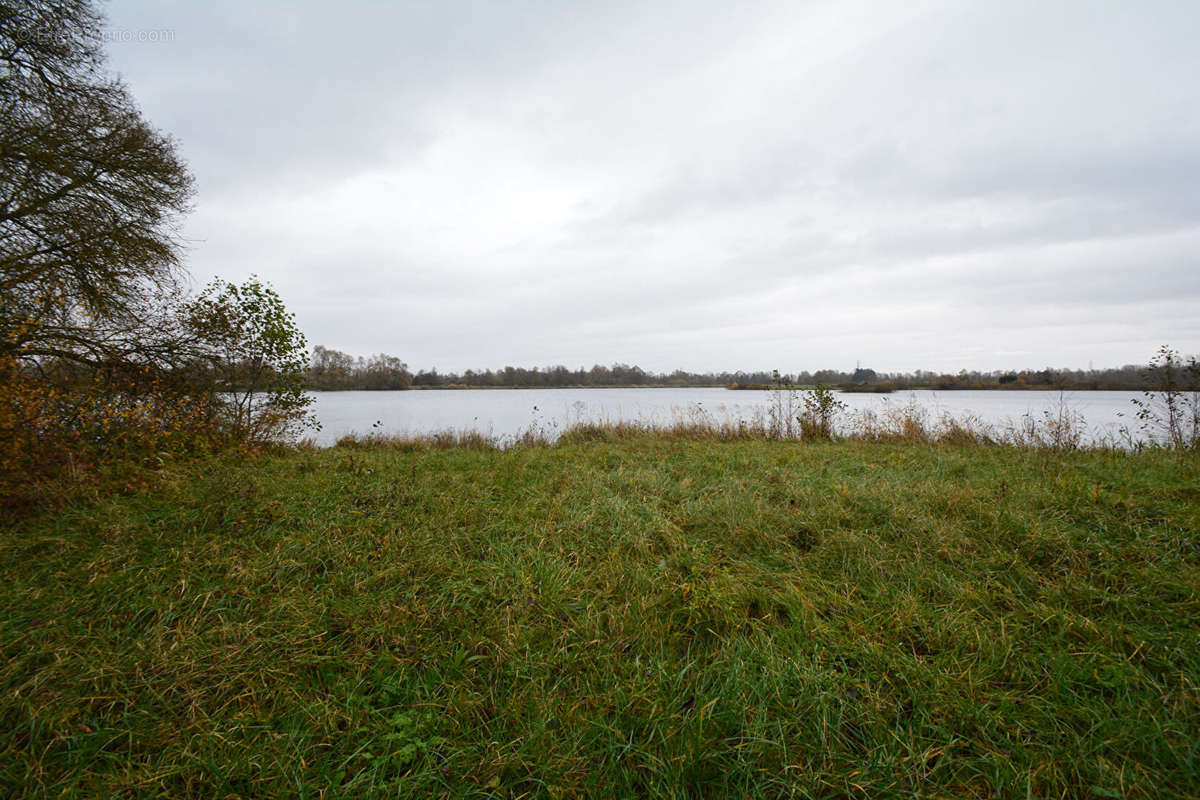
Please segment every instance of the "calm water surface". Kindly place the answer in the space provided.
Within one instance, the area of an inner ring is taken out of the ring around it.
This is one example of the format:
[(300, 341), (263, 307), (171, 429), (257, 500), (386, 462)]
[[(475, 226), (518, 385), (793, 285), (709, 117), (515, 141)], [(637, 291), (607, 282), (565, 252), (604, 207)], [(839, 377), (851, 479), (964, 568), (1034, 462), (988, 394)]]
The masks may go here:
[[(662, 425), (702, 416), (720, 421), (763, 419), (774, 395), (766, 391), (733, 391), (721, 388), (668, 388), (618, 389), (532, 389), (315, 392), (315, 412), (323, 427), (314, 437), (319, 445), (330, 445), (347, 433), (424, 434), (449, 430), (473, 430), (501, 439), (517, 436), (534, 427), (551, 438), (576, 423), (631, 421)], [(851, 414), (866, 409), (880, 411), (914, 402), (928, 410), (932, 420), (945, 411), (956, 416), (971, 414), (992, 425), (1020, 424), (1022, 416), (1058, 412), (1060, 403), (1085, 418), (1090, 440), (1116, 436), (1122, 427), (1137, 428), (1132, 400), (1142, 396), (1139, 392), (1093, 391), (1069, 392), (1019, 391), (938, 391), (918, 390), (887, 395), (838, 394), (838, 398), (849, 406)]]

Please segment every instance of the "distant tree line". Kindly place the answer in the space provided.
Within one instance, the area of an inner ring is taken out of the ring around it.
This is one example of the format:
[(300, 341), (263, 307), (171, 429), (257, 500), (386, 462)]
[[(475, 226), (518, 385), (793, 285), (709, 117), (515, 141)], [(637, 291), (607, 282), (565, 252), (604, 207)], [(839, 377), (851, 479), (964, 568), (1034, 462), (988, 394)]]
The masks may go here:
[(435, 369), (418, 372), (413, 379), (413, 386), (516, 387), (542, 388), (569, 387), (673, 387), (720, 386), (735, 383), (771, 381), (771, 372), (742, 372), (696, 373), (678, 370), (668, 373), (656, 373), (623, 363), (617, 363), (610, 366), (596, 364), (589, 368), (569, 368), (561, 365), (527, 368), (508, 366), (498, 370), (467, 370), (461, 374), (451, 373), (440, 373)]
[(422, 369), (414, 374), (400, 358), (382, 353), (365, 358), (317, 345), (307, 376), (307, 387), (314, 390), (390, 390), (416, 388), (552, 388), (581, 387), (695, 387), (768, 388), (776, 385), (807, 386), (823, 385), (853, 389), (935, 389), (940, 390), (1002, 388), (1123, 389), (1138, 390), (1149, 386), (1144, 365), (1129, 365), (1118, 368), (1079, 370), (1046, 368), (1039, 370), (942, 373), (920, 370), (910, 373), (881, 373), (865, 368), (843, 371), (829, 369), (782, 374), (771, 371), (674, 372), (656, 373), (622, 363), (571, 369), (561, 365), (531, 368), (508, 366), (498, 369), (467, 370), (461, 373)]
[[(941, 390), (1002, 388), (1007, 389), (1118, 390), (1139, 390), (1150, 388), (1152, 382), (1145, 365), (1126, 365), (1121, 367), (1098, 369), (1065, 369), (1044, 368), (1039, 370), (1029, 369), (1017, 371), (1007, 370), (990, 371), (962, 370), (957, 373), (941, 373), (919, 370), (912, 373), (894, 373), (875, 376), (868, 380), (854, 380), (853, 375), (848, 383), (869, 386), (882, 384), (897, 389), (930, 389)], [(831, 381), (837, 385), (843, 381)]]
[(384, 354), (374, 355), (367, 359), (360, 357), (356, 358), (348, 354), (318, 345), (314, 349), (307, 377), (307, 387), (316, 390), (399, 390), (412, 388), (413, 377), (405, 363), (398, 358)]
[(413, 374), (402, 359), (382, 353), (363, 358), (318, 345), (313, 350), (313, 357), (307, 376), (307, 387), (314, 390), (378, 390), (420, 388), (515, 388), (658, 386), (722, 386), (732, 384), (771, 383), (771, 372), (693, 373), (679, 370), (669, 373), (654, 373), (622, 363), (573, 369), (561, 365), (529, 368), (506, 366), (501, 369), (466, 370), (462, 373), (440, 372), (435, 368), (421, 370)]

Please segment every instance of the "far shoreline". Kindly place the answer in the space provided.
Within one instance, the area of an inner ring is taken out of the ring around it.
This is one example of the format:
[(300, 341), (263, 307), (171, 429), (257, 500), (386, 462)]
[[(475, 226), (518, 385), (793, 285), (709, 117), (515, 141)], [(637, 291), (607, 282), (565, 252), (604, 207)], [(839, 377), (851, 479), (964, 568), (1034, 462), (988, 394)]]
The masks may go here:
[[(542, 386), (533, 385), (491, 386), (448, 385), (442, 386), (414, 386), (406, 388), (304, 388), (306, 392), (338, 393), (347, 392), (395, 392), (440, 390), (455, 391), (557, 390), (608, 389), (723, 389), (731, 391), (772, 391), (778, 388), (789, 391), (807, 391), (817, 388), (812, 386), (793, 386), (745, 385), (735, 386), (719, 384), (688, 385), (635, 384), (613, 385), (589, 385)], [(870, 387), (856, 388), (829, 387), (833, 392), (849, 394), (894, 394), (912, 391), (953, 392), (968, 391), (1061, 392), (1137, 392), (1146, 391), (1145, 387), (1130, 386), (1108, 387), (1073, 386), (922, 386), (900, 387), (889, 390), (874, 389)]]

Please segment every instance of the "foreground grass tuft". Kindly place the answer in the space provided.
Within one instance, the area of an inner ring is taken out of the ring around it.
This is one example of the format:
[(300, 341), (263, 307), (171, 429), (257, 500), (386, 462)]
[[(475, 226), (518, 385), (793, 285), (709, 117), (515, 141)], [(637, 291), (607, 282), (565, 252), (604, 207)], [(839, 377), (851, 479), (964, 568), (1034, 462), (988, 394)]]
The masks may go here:
[(7, 796), (397, 796), (1200, 797), (1200, 477), (1196, 459), (1160, 451), (1055, 453), (971, 446), (721, 441), (590, 431), (550, 447), (352, 446), (200, 462), (150, 489), (20, 523), (1, 537), (0, 794)]

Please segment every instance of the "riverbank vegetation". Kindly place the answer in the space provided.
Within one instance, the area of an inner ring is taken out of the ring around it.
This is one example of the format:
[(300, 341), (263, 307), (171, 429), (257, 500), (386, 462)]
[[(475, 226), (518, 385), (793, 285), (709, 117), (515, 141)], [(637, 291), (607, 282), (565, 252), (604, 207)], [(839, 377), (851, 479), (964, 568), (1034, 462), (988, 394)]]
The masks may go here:
[(1058, 451), (1009, 447), (796, 441), (592, 428), (543, 444), (498, 449), (483, 439), (220, 455), (165, 468), (153, 483), (16, 523), (3, 538), (0, 640), (0, 785), (7, 796), (230, 795), (478, 796), (1119, 797), (1198, 797), (1200, 652), (1193, 623), (1200, 613), (1200, 473), (1187, 451)]

